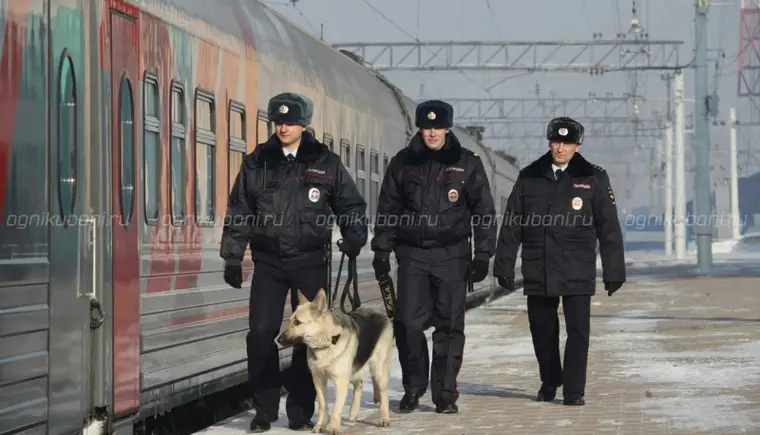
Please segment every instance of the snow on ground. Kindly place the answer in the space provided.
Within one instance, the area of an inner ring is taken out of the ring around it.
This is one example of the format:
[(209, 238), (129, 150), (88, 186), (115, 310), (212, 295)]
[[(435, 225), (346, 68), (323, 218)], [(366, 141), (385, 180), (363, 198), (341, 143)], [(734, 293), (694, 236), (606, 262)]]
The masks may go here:
[[(707, 319), (700, 325), (683, 327), (673, 320), (663, 319), (661, 303), (669, 293), (683, 297), (664, 284), (653, 282), (645, 287), (636, 288), (637, 292), (650, 292), (661, 300), (628, 305), (620, 315), (603, 320), (603, 331), (598, 332), (591, 347), (612, 353), (617, 361), (606, 375), (613, 379), (651, 386), (647, 397), (629, 402), (628, 407), (639, 408), (653, 421), (668, 422), (671, 427), (684, 430), (718, 432), (730, 429), (747, 433), (760, 433), (758, 403), (746, 400), (748, 389), (754, 389), (760, 382), (760, 341), (755, 340), (759, 337), (729, 328), (711, 328)], [(705, 311), (706, 307), (692, 306), (687, 314), (680, 312), (677, 316), (698, 316)], [(712, 307), (712, 315), (719, 313), (720, 307)]]

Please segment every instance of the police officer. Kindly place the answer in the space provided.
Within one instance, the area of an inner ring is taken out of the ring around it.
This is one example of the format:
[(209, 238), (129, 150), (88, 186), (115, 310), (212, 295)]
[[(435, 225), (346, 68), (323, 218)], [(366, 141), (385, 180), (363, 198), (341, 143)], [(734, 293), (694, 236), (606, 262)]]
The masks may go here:
[[(389, 256), (394, 251), (398, 262), (398, 300), (396, 306), (395, 332), (405, 392), (400, 404), (400, 412), (410, 412), (417, 408), (420, 397), (427, 391), (429, 360), (425, 329), (433, 325), (433, 359), (430, 380), (433, 401), (438, 413), (458, 413), (456, 379), (462, 363), (464, 343), (464, 320), (467, 280), (482, 281), (488, 274), (489, 262), (494, 253), (497, 233), (494, 205), (486, 173), (480, 157), (462, 146), (450, 128), (453, 124), (453, 107), (447, 103), (435, 100), (421, 103), (416, 110), (416, 126), (420, 128), (409, 144), (392, 158), (386, 171), (380, 193), (373, 239), (370, 246), (375, 253), (373, 265), (378, 279), (390, 271)], [(469, 241), (474, 226), (474, 261)]]
[[(603, 268), (604, 286), (610, 296), (626, 281), (623, 240), (615, 203), (615, 197), (606, 171), (584, 159), (578, 151), (583, 141), (584, 127), (572, 118), (562, 117), (551, 120), (547, 129), (550, 151), (520, 171), (507, 203), (494, 262), (494, 273), (500, 285), (510, 290), (514, 289), (514, 270), (518, 248), (521, 244), (523, 286), (527, 301), (530, 329), (540, 372), (541, 385), (536, 401), (553, 401), (558, 386), (563, 386), (564, 405), (584, 405), (590, 326), (590, 301), (596, 290), (596, 246), (598, 241)], [(557, 312), (561, 296), (567, 335), (563, 374), (559, 346), (559, 321)]]
[(311, 300), (318, 290), (326, 286), (326, 258), (324, 249), (332, 239), (331, 210), (335, 213), (344, 241), (340, 250), (352, 257), (357, 256), (367, 240), (366, 203), (339, 157), (306, 130), (312, 119), (313, 104), (307, 97), (293, 93), (283, 93), (271, 99), (268, 106), (269, 120), (275, 123), (275, 132), (267, 142), (258, 145), (255, 151), (244, 158), (230, 195), (221, 244), (221, 256), (225, 261), (224, 280), (233, 287), (241, 289), (242, 279), (241, 263), (249, 241), (255, 266), (251, 285), (249, 327), (247, 339), (248, 372), (256, 415), (250, 426), (252, 432), (265, 432), (277, 418), (282, 382), (288, 390), (287, 411), (290, 429), (303, 430), (314, 426), (311, 421), (316, 395), (306, 361), (306, 352), (303, 346), (295, 346), (289, 373), (280, 374), (278, 348), (274, 341), (281, 328), (284, 306), (289, 290), (292, 310), (296, 309), (298, 299), (294, 293), (299, 290)]

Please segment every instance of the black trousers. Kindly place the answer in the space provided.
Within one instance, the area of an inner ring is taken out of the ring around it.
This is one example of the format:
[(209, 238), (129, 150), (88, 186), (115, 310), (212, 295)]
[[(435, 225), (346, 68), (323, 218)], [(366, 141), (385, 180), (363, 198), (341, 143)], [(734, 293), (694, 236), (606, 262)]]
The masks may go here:
[(249, 330), (247, 337), (248, 374), (256, 413), (265, 413), (273, 417), (277, 416), (280, 398), (281, 386), (285, 386), (289, 393), (286, 408), (289, 421), (299, 424), (310, 420), (315, 410), (316, 393), (306, 359), (306, 348), (302, 345), (298, 345), (293, 348), (292, 363), (286, 372), (280, 373), (278, 346), (275, 341), (283, 323), (284, 305), (288, 294), (291, 289), (291, 306), (294, 311), (299, 302), (295, 291), (299, 290), (309, 299), (313, 299), (320, 288), (326, 288), (326, 266), (298, 268), (261, 262), (256, 262), (253, 274), (250, 299)]
[(562, 300), (567, 336), (564, 355), (564, 371), (560, 360), (559, 337), (559, 319), (557, 311), (560, 301), (560, 297), (529, 296), (527, 301), (530, 329), (536, 357), (537, 357), (542, 385), (558, 387), (563, 385), (563, 395), (585, 395), (585, 390), (590, 328), (590, 307), (591, 297), (586, 294), (576, 296), (562, 296)]
[[(394, 322), (396, 341), (402, 373), (402, 380), (405, 392), (421, 396), (426, 392), (429, 379), (434, 403), (455, 403), (459, 396), (456, 380), (462, 365), (465, 337), (464, 330), (465, 316), (467, 259), (461, 258), (442, 258), (429, 251), (418, 255), (400, 258), (398, 265), (397, 315)], [(433, 335), (433, 359), (431, 368), (427, 343), (424, 331), (432, 325), (435, 329)]]

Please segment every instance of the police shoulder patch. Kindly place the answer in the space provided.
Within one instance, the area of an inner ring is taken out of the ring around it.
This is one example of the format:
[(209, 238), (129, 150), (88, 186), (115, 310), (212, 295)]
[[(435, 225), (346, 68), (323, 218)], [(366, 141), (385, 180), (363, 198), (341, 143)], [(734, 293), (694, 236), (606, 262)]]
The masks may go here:
[(591, 165), (597, 170), (603, 173), (606, 173), (606, 170), (600, 166), (593, 164)]

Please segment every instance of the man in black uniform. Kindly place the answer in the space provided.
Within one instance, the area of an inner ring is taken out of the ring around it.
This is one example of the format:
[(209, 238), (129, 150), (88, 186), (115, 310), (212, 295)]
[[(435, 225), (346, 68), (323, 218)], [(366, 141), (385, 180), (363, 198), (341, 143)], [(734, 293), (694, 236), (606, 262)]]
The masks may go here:
[[(435, 329), (433, 336), (433, 359), (430, 380), (433, 401), (439, 414), (458, 412), (456, 379), (462, 363), (464, 343), (464, 320), (467, 280), (479, 282), (487, 277), (490, 259), (494, 254), (497, 229), (494, 205), (486, 172), (480, 157), (461, 146), (456, 136), (449, 130), (453, 124), (453, 107), (447, 103), (434, 100), (421, 103), (416, 110), (416, 124), (420, 129), (408, 146), (390, 160), (380, 192), (372, 248), (375, 253), (373, 264), (378, 279), (390, 271), (389, 256), (393, 250), (398, 261), (398, 297), (394, 326), (405, 391), (400, 404), (400, 411), (411, 412), (418, 406), (419, 399), (427, 389), (430, 364), (424, 330), (432, 325)], [(469, 240), (474, 225), (474, 261)]]
[[(584, 136), (583, 126), (572, 118), (553, 118), (547, 129), (550, 151), (520, 171), (507, 204), (494, 263), (494, 274), (503, 288), (514, 290), (514, 271), (518, 247), (522, 244), (522, 272), (532, 338), (540, 372), (541, 385), (536, 401), (553, 401), (558, 386), (563, 386), (564, 405), (584, 405), (584, 400), (590, 327), (590, 302), (596, 288), (596, 246), (598, 241), (603, 268), (603, 282), (610, 297), (626, 280), (623, 240), (612, 189), (607, 173), (601, 168), (588, 162), (578, 152)], [(567, 333), (563, 372), (559, 349), (559, 321), (557, 312), (561, 296)]]
[(245, 157), (230, 195), (221, 246), (221, 256), (225, 261), (224, 280), (233, 287), (241, 289), (242, 279), (241, 263), (249, 241), (255, 266), (251, 287), (249, 325), (247, 340), (248, 370), (256, 415), (251, 424), (252, 432), (265, 432), (278, 417), (280, 391), (283, 381), (288, 391), (287, 413), (291, 430), (310, 429), (316, 395), (306, 361), (306, 349), (302, 346), (295, 346), (289, 373), (280, 374), (278, 348), (274, 341), (281, 328), (284, 306), (289, 290), (292, 310), (297, 308), (296, 290), (300, 290), (308, 299), (315, 297), (318, 290), (326, 286), (327, 270), (325, 248), (332, 239), (331, 209), (337, 216), (344, 242), (339, 249), (352, 257), (356, 257), (367, 241), (366, 203), (338, 156), (317, 140), (306, 129), (312, 118), (313, 104), (306, 96), (285, 92), (271, 99), (268, 108), (269, 118), (275, 125), (275, 134)]

